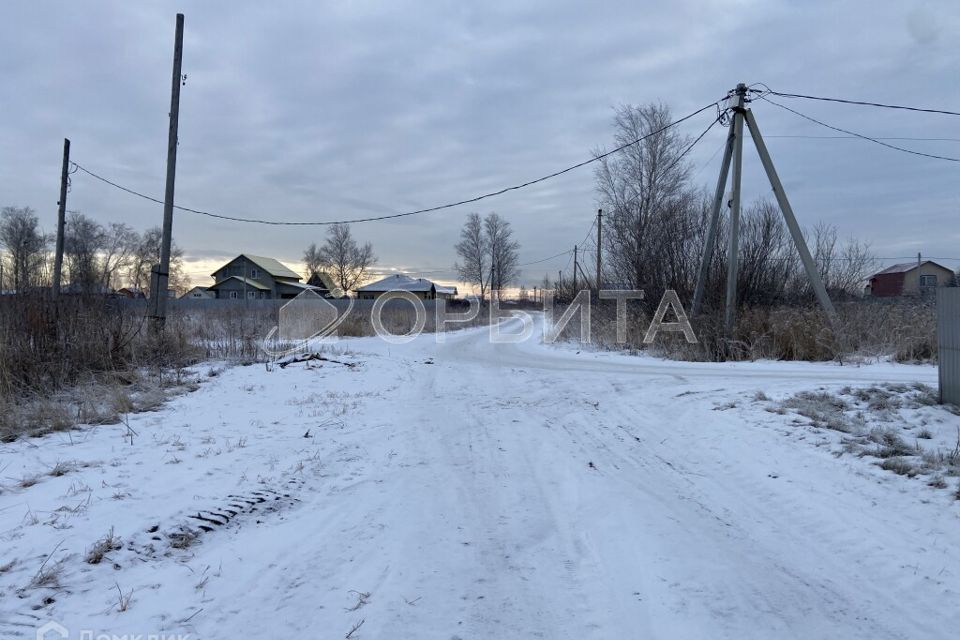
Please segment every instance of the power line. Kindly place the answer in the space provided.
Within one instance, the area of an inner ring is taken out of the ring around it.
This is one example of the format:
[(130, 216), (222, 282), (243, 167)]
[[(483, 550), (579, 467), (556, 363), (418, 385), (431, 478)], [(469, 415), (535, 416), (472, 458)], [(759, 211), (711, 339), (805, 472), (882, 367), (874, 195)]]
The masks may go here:
[(957, 158), (921, 152), (890, 144), (886, 142), (848, 130), (828, 124), (781, 104), (771, 100), (763, 94), (760, 98), (778, 107), (814, 123), (832, 130), (857, 137), (891, 149), (914, 155), (953, 162), (960, 162), (960, 158)]
[[(230, 216), (178, 205), (174, 205), (175, 209), (214, 218), (237, 222), (282, 226), (324, 226), (336, 224), (347, 224), (380, 221), (439, 211), (477, 202), (486, 199), (528, 187), (560, 176), (619, 152), (644, 140), (659, 134), (713, 107), (718, 106), (720, 101), (714, 101), (681, 118), (645, 135), (611, 150), (565, 168), (525, 182), (473, 197), (441, 205), (400, 213), (371, 217), (330, 221), (278, 221)], [(119, 184), (93, 172), (75, 162), (70, 163), (84, 173), (117, 189), (158, 204), (165, 204), (162, 200), (152, 197)]]
[(787, 98), (795, 98), (840, 103), (854, 105), (867, 106), (900, 110), (957, 116), (960, 116), (960, 112), (946, 110), (889, 104), (866, 101), (861, 101), (846, 99), (816, 96), (801, 94), (777, 92), (771, 89), (766, 85), (762, 83), (756, 83), (750, 86), (762, 85), (767, 88), (766, 94), (774, 95)]
[[(784, 135), (765, 135), (764, 138), (782, 138), (805, 139), (857, 139), (859, 136), (849, 135)], [(960, 142), (960, 138), (917, 137), (884, 137), (872, 136), (873, 139), (878, 140), (918, 141)]]
[(542, 263), (568, 254), (572, 254), (572, 250), (567, 250), (556, 254), (542, 259), (520, 264), (516, 267), (521, 267), (533, 265)]

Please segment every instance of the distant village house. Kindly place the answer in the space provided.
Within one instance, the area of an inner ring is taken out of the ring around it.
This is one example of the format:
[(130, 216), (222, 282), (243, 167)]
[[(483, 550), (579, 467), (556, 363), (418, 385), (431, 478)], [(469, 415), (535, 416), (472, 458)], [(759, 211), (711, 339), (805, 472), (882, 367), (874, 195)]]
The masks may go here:
[(199, 286), (195, 286), (185, 293), (180, 299), (210, 299), (215, 298), (215, 293), (210, 291), (207, 287)]
[(871, 276), (866, 289), (866, 294), (875, 297), (910, 296), (921, 296), (925, 294), (931, 294), (938, 287), (955, 285), (955, 275), (952, 270), (931, 260), (923, 261), (919, 260), (915, 262), (897, 264), (889, 267)]
[(421, 278), (414, 278), (400, 274), (395, 274), (356, 289), (358, 299), (365, 300), (375, 299), (389, 291), (407, 291), (424, 300), (443, 299), (452, 299), (458, 294), (457, 288), (437, 284), (429, 280)]
[(273, 258), (243, 254), (229, 262), (212, 274), (216, 282), (206, 290), (218, 299), (292, 299), (305, 290), (315, 290), (316, 287), (300, 282), (301, 276)]

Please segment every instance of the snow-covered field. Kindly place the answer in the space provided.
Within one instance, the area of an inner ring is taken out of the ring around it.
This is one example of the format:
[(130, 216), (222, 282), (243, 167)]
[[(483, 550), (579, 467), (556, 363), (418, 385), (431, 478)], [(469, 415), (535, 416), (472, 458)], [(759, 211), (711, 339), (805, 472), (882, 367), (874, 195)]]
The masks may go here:
[[(154, 413), (131, 415), (127, 425), (93, 427), (0, 446), (0, 638), (32, 638), (48, 620), (64, 626), (72, 638), (148, 634), (200, 638), (462, 638), (955, 638), (960, 631), (960, 514), (954, 477), (946, 489), (880, 469), (870, 456), (840, 455), (843, 433), (807, 426), (794, 412), (770, 410), (800, 391), (867, 387), (880, 382), (936, 384), (935, 368), (885, 364), (856, 367), (800, 363), (694, 364), (546, 346), (537, 342), (491, 345), (483, 328), (449, 335), (443, 345), (426, 335), (404, 346), (372, 339), (343, 340), (330, 356), (348, 364), (317, 362), (266, 371), (263, 365), (230, 368), (213, 378), (200, 368), (201, 388)], [(960, 418), (936, 406), (921, 409), (930, 441), (948, 447)]]

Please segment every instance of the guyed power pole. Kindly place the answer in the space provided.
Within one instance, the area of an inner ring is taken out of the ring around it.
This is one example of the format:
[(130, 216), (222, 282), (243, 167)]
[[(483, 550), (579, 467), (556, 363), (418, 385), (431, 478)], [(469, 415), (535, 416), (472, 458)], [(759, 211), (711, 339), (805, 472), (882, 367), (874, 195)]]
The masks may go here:
[(763, 139), (753, 112), (746, 106), (749, 102), (747, 85), (739, 83), (728, 99), (729, 110), (733, 113), (713, 202), (704, 251), (698, 275), (691, 312), (691, 317), (696, 317), (701, 311), (706, 283), (715, 248), (721, 207), (731, 166), (733, 170), (731, 189), (727, 280), (726, 285), (724, 325), (728, 335), (732, 334), (736, 318), (739, 239), (739, 227), (741, 207), (741, 184), (744, 123), (748, 129), (795, 246), (799, 254), (807, 276), (820, 305), (833, 323), (836, 319), (836, 312), (817, 269)]

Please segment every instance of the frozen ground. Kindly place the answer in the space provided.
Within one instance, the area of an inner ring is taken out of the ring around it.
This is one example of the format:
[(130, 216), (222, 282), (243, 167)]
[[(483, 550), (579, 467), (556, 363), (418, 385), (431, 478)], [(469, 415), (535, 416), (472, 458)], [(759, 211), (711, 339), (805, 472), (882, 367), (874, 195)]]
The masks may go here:
[[(954, 499), (956, 477), (942, 489), (879, 468), (871, 456), (840, 455), (844, 433), (806, 426), (793, 411), (776, 412), (780, 402), (805, 389), (835, 392), (886, 383), (936, 383), (936, 369), (888, 364), (859, 367), (796, 363), (686, 364), (537, 344), (489, 345), (485, 329), (451, 335), (443, 345), (426, 336), (402, 347), (368, 339), (341, 341), (338, 363), (297, 364), (268, 372), (263, 366), (235, 367), (203, 382), (200, 391), (177, 398), (159, 412), (130, 416), (129, 424), (62, 433), (0, 446), (0, 638), (33, 638), (37, 627), (53, 619), (72, 634), (189, 634), (191, 638), (546, 638), (955, 638), (960, 628), (960, 503)], [(948, 445), (960, 419), (938, 407), (920, 409), (933, 443)]]

